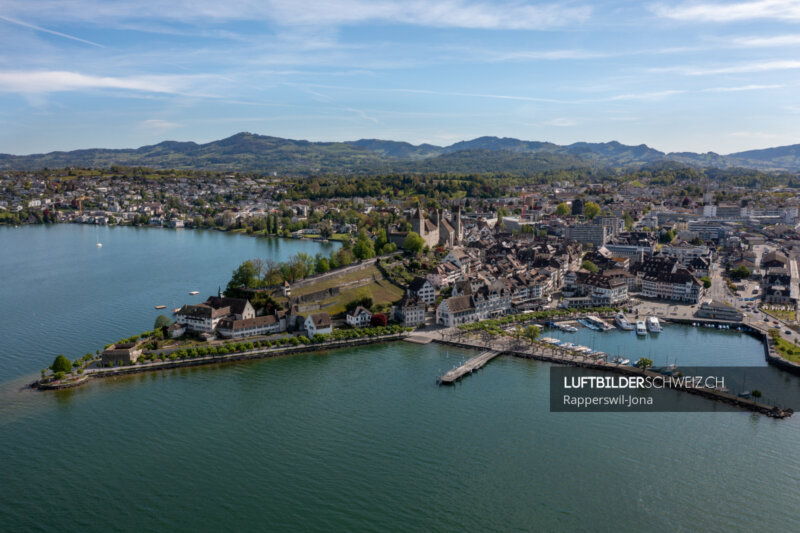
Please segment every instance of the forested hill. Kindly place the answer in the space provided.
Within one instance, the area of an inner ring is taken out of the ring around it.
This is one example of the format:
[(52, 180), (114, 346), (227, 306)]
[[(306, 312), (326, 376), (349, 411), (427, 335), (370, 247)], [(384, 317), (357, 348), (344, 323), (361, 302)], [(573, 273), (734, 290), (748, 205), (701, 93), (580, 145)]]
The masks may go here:
[(249, 133), (239, 133), (228, 138), (203, 144), (188, 142), (168, 141), (135, 149), (91, 149), (28, 155), (0, 154), (0, 170), (33, 170), (45, 168), (84, 167), (104, 168), (117, 165), (165, 168), (272, 173), (283, 175), (342, 174), (368, 174), (392, 172), (449, 172), (504, 173), (518, 175), (529, 175), (546, 171), (576, 169), (631, 169), (659, 163), (674, 161), (686, 165), (708, 168), (746, 168), (764, 170), (800, 171), (800, 145), (749, 151), (726, 155), (686, 153), (664, 153), (644, 145), (632, 146), (617, 142), (593, 143), (580, 142), (569, 145), (495, 137), (482, 137), (444, 147), (427, 144), (415, 145), (403, 142), (369, 139), (347, 142), (314, 142), (286, 139)]

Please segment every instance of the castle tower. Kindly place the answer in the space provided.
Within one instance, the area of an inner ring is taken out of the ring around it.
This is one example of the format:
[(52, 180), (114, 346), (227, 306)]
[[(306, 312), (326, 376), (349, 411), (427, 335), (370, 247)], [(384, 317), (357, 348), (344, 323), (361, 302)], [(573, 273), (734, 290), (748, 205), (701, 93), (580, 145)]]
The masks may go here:
[(411, 222), (412, 230), (424, 238), (425, 221), (422, 212), (421, 207), (418, 206), (416, 212), (411, 216)]

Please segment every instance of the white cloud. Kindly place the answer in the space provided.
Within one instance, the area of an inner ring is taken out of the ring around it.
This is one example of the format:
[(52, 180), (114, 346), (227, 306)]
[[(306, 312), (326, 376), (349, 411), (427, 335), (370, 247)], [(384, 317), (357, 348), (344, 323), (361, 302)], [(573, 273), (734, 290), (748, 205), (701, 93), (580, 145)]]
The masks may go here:
[(181, 124), (160, 119), (148, 119), (140, 122), (140, 126), (149, 129), (160, 131), (164, 131), (183, 126)]
[(661, 99), (666, 97), (685, 93), (687, 91), (681, 90), (662, 90), (664, 91), (659, 91), (639, 93), (623, 94), (603, 99), (608, 101), (631, 100), (644, 100)]
[(785, 85), (775, 84), (777, 85), (761, 85), (753, 84), (751, 85), (740, 86), (726, 87), (719, 87), (709, 88), (703, 89), (703, 92), (736, 92), (756, 90), (765, 90), (785, 88)]
[(578, 125), (578, 122), (572, 119), (564, 118), (556, 118), (543, 122), (543, 124), (548, 126), (565, 127), (569, 127)]
[(734, 137), (769, 140), (773, 139), (782, 138), (783, 136), (778, 134), (761, 132), (749, 131), (741, 131), (737, 132), (732, 132), (727, 135)]
[(412, 1), (390, 0), (273, 0), (260, 2), (253, 0), (230, 0), (223, 2), (216, 0), (177, 0), (170, 2), (143, 0), (136, 2), (110, 2), (99, 0), (74, 0), (70, 2), (43, 0), (34, 5), (28, 0), (6, 0), (6, 12), (42, 17), (44, 13), (52, 13), (62, 19), (74, 19), (99, 22), (138, 20), (145, 14), (152, 18), (164, 18), (178, 21), (271, 20), (284, 26), (317, 26), (344, 25), (370, 21), (438, 27), (449, 27), (487, 29), (513, 29), (526, 30), (550, 28), (587, 20), (593, 10), (587, 5), (562, 5), (558, 3), (531, 5), (513, 0), (498, 5), (487, 2), (463, 0)]
[(0, 71), (0, 92), (7, 92), (29, 94), (40, 94), (53, 92), (89, 89), (117, 89), (161, 93), (181, 93), (200, 77), (196, 76), (148, 76), (126, 77), (106, 77), (86, 75), (74, 72), (62, 71)]
[[(568, 59), (570, 60), (595, 59), (606, 58), (612, 55), (607, 53), (576, 49), (560, 49), (558, 50), (535, 50), (507, 52), (501, 52), (484, 54), (489, 61), (516, 61), (539, 60), (551, 60), (555, 61)], [(475, 54), (471, 56), (474, 58)]]
[(683, 66), (659, 68), (653, 68), (648, 71), (658, 73), (675, 73), (690, 76), (698, 76), (724, 74), (731, 74), (761, 72), (779, 70), (791, 70), (800, 68), (800, 61), (794, 60), (774, 60), (760, 62), (739, 64), (722, 67), (697, 67)]
[(662, 4), (656, 4), (650, 7), (657, 16), (676, 20), (695, 22), (731, 22), (758, 19), (772, 19), (788, 21), (800, 21), (800, 0), (758, 0), (750, 2), (727, 3), (686, 3), (675, 6)]
[(769, 47), (775, 47), (800, 45), (800, 34), (786, 34), (767, 37), (742, 37), (733, 39), (732, 44), (738, 47), (752, 48)]
[(50, 34), (71, 40), (97, 47), (104, 48), (104, 46), (98, 43), (60, 32), (52, 30), (18, 20), (10, 18), (0, 15), (0, 20), (4, 21), (8, 23), (31, 29), (41, 32)]

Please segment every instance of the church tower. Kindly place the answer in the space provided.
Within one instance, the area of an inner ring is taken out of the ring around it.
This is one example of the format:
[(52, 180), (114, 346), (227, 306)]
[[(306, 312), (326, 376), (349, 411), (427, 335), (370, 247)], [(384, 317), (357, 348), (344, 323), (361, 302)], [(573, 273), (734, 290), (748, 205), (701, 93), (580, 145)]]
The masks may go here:
[(464, 231), (462, 222), (461, 217), (461, 205), (457, 203), (453, 219), (453, 227), (455, 232), (455, 236), (454, 241), (456, 245), (460, 245), (463, 240)]

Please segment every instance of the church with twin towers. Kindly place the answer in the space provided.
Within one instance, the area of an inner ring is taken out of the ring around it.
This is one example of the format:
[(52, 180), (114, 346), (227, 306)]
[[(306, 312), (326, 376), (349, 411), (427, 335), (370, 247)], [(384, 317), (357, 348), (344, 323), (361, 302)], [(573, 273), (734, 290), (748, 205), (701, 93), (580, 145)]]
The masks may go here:
[(412, 231), (417, 232), (427, 245), (432, 248), (441, 245), (448, 248), (461, 244), (464, 236), (464, 229), (461, 217), (461, 206), (457, 205), (451, 213), (449, 222), (442, 212), (436, 208), (429, 210), (427, 219), (423, 214), (422, 208), (418, 207), (415, 211), (410, 220)]

